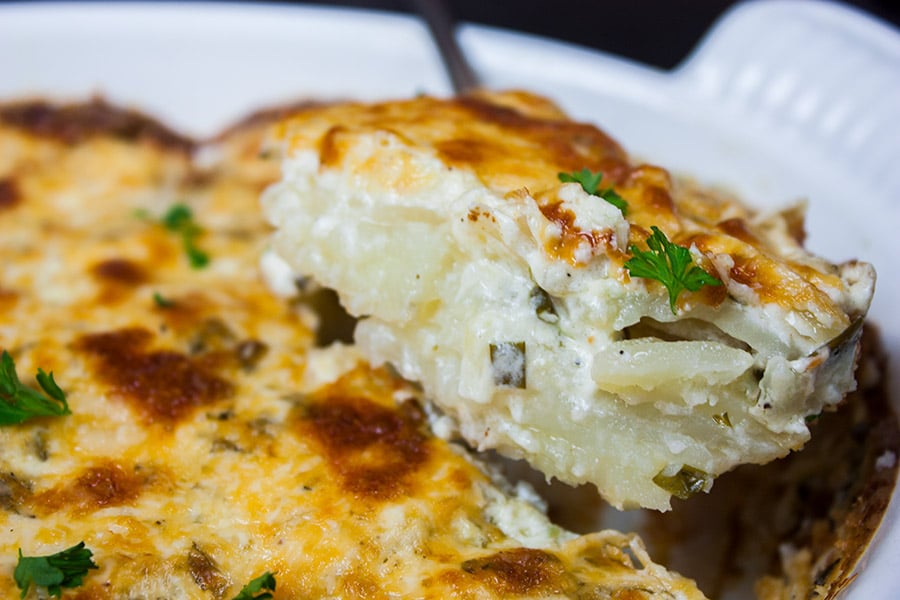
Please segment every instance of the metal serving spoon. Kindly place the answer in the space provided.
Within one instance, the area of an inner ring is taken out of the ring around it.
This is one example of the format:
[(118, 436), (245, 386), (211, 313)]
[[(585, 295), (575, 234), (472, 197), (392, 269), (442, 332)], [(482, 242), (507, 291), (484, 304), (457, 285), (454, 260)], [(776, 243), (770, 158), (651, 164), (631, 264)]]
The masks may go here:
[(481, 87), (480, 81), (462, 51), (455, 37), (455, 21), (443, 0), (413, 0), (413, 4), (417, 13), (424, 19), (436, 44), (445, 67), (450, 77), (454, 93), (463, 94)]

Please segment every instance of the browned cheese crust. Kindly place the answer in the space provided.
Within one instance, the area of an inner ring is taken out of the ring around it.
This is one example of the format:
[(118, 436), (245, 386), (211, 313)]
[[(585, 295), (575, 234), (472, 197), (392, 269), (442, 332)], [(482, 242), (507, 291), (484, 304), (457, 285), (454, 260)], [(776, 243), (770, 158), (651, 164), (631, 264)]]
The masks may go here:
[[(486, 93), (447, 99), (425, 97), (374, 104), (343, 103), (304, 112), (282, 122), (274, 136), (286, 140), (289, 149), (316, 148), (323, 169), (340, 166), (357, 137), (373, 131), (389, 131), (415, 147), (433, 148), (444, 164), (471, 171), (490, 189), (513, 197), (534, 194), (546, 219), (559, 224), (563, 235), (546, 248), (547, 253), (576, 265), (575, 249), (586, 240), (605, 251), (620, 267), (629, 255), (616, 249), (604, 235), (575, 226), (576, 215), (562, 207), (558, 199), (540, 194), (557, 183), (557, 174), (587, 170), (603, 173), (603, 187), (612, 187), (628, 204), (629, 240), (620, 246), (643, 245), (655, 225), (673, 241), (684, 246), (694, 245), (702, 254), (728, 254), (735, 260), (730, 273), (732, 281), (750, 286), (765, 303), (771, 302), (789, 309), (811, 306), (835, 319), (834, 332), (842, 331), (856, 315), (847, 315), (821, 289), (840, 286), (839, 276), (823, 265), (796, 260), (792, 249), (766, 244), (755, 232), (758, 213), (732, 196), (680, 180), (661, 167), (633, 161), (616, 141), (593, 125), (573, 121), (545, 98), (521, 91), (498, 94)], [(706, 286), (692, 298), (714, 307), (725, 301), (726, 287)], [(804, 238), (802, 210), (788, 210), (789, 235), (800, 245)], [(367, 174), (376, 181), (379, 174)]]
[[(0, 428), (0, 597), (18, 597), (13, 575), (19, 548), (27, 556), (51, 554), (84, 540), (99, 567), (63, 596), (80, 600), (126, 598), (233, 598), (249, 580), (270, 570), (277, 578), (276, 598), (422, 598), (565, 597), (630, 599), (702, 597), (691, 582), (652, 564), (635, 537), (608, 531), (576, 538), (544, 522), (527, 503), (506, 499), (485, 474), (457, 447), (431, 435), (417, 389), (384, 370), (372, 370), (348, 347), (317, 348), (310, 306), (273, 297), (261, 280), (256, 266), (269, 234), (258, 209), (258, 193), (278, 172), (258, 154), (265, 118), (236, 127), (194, 158), (196, 144), (141, 116), (99, 102), (59, 107), (41, 102), (0, 108), (0, 348), (11, 353), (21, 380), (31, 386), (38, 367), (50, 372), (67, 394), (72, 414)], [(510, 501), (541, 529), (544, 543), (528, 547), (490, 517), (490, 508)], [(178, 205), (191, 208), (197, 228), (190, 242), (210, 258), (202, 269), (191, 265), (184, 235), (164, 226), (166, 212)]]

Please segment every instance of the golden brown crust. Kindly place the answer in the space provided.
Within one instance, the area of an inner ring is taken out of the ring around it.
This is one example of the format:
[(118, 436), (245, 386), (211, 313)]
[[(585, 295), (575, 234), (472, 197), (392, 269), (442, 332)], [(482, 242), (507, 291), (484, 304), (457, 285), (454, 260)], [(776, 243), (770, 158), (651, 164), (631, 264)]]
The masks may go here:
[(609, 230), (599, 231), (585, 231), (575, 226), (576, 216), (572, 211), (564, 209), (562, 201), (557, 200), (546, 201), (539, 204), (540, 211), (547, 220), (556, 224), (560, 230), (560, 236), (547, 242), (545, 250), (549, 255), (567, 262), (573, 266), (577, 265), (576, 253), (585, 241), (592, 251), (599, 248), (614, 258), (621, 264), (626, 260), (626, 254), (616, 248), (613, 231)]
[(28, 100), (11, 104), (0, 105), (0, 123), (22, 130), (34, 136), (57, 140), (68, 145), (80, 143), (91, 137), (107, 137), (138, 143), (151, 143), (167, 149), (189, 152), (196, 146), (194, 141), (176, 133), (155, 120), (141, 113), (111, 105), (101, 98), (94, 98), (91, 102), (59, 105), (42, 100)]
[(547, 181), (555, 181), (557, 172), (579, 170), (583, 168), (602, 171), (615, 182), (627, 174), (627, 157), (615, 141), (591, 125), (577, 123), (565, 118), (557, 111), (547, 111), (544, 100), (521, 94), (514, 109), (489, 97), (475, 96), (446, 100), (423, 97), (412, 100), (372, 105), (343, 104), (297, 115), (298, 120), (310, 119), (322, 125), (321, 137), (318, 141), (322, 164), (327, 166), (341, 162), (345, 146), (341, 138), (349, 132), (377, 128), (390, 130), (418, 145), (433, 147), (448, 164), (472, 169), (483, 179), (500, 187), (508, 186), (510, 190), (522, 187), (537, 191), (545, 187)]
[(360, 391), (374, 386), (389, 389), (396, 385), (385, 372), (371, 372), (365, 370), (343, 378), (336, 384), (318, 392), (309, 404), (302, 407), (299, 422), (301, 435), (314, 439), (326, 458), (331, 468), (346, 490), (357, 498), (390, 499), (402, 494), (409, 495), (413, 492), (419, 469), (430, 455), (432, 442), (424, 431), (425, 415), (415, 399), (411, 398), (394, 407), (388, 408), (370, 401)]
[(83, 518), (93, 512), (107, 507), (128, 504), (137, 498), (149, 480), (149, 474), (143, 469), (121, 464), (112, 460), (106, 460), (83, 468), (72, 481), (64, 481), (54, 487), (37, 494), (29, 500), (29, 507), (39, 516), (45, 516), (61, 510), (67, 511), (77, 518)]
[(77, 339), (74, 348), (91, 356), (94, 360), (93, 368), (98, 378), (109, 386), (110, 393), (131, 403), (139, 415), (149, 423), (160, 422), (171, 423), (189, 417), (193, 409), (224, 399), (233, 393), (233, 385), (216, 372), (225, 357), (210, 352), (197, 359), (193, 359), (180, 352), (160, 349), (147, 349), (154, 337), (150, 331), (138, 328), (128, 328), (109, 332), (90, 334)]
[[(550, 549), (530, 549), (511, 539), (484, 515), (479, 486), (489, 485), (483, 474), (426, 430), (416, 390), (386, 373), (360, 366), (329, 384), (303, 389), (315, 336), (296, 309), (272, 298), (256, 275), (255, 261), (268, 233), (256, 210), (256, 194), (278, 171), (255, 149), (265, 135), (266, 119), (253, 120), (223, 138), (222, 162), (201, 173), (185, 156), (186, 143), (156, 138), (152, 127), (84, 117), (81, 126), (64, 121), (100, 109), (93, 107), (46, 118), (36, 130), (0, 120), (0, 136), (19, 136), (21, 154), (0, 165), (0, 211), (5, 219), (0, 248), (18, 264), (44, 269), (62, 255), (73, 276), (51, 269), (52, 278), (0, 272), (1, 347), (14, 352), (23, 374), (43, 365), (69, 390), (73, 415), (0, 432), (0, 524), (15, 531), (1, 550), (6, 554), (0, 592), (18, 593), (9, 575), (16, 546), (60, 547), (87, 538), (103, 568), (102, 583), (92, 577), (70, 595), (81, 600), (122, 598), (150, 581), (177, 582), (189, 597), (233, 596), (248, 579), (268, 569), (277, 571), (280, 594), (386, 597), (403, 593), (396, 583), (415, 564), (425, 597), (531, 597), (556, 594), (624, 600), (665, 597), (669, 585), (697, 596), (689, 581), (654, 579), (623, 550), (628, 541), (611, 536), (582, 539)], [(816, 589), (827, 598), (847, 584), (887, 505), (898, 469), (877, 459), (900, 450), (896, 421), (880, 384), (855, 397), (840, 414), (822, 416), (813, 446), (786, 465), (758, 470), (741, 470), (718, 481), (710, 500), (725, 503), (728, 524), (743, 523), (701, 555), (739, 558), (744, 545), (765, 558), (760, 595), (769, 599)], [(602, 139), (584, 138), (599, 151), (590, 164), (606, 166), (620, 193), (656, 219), (679, 211), (709, 219), (735, 243), (754, 246), (750, 215), (733, 215), (734, 207), (672, 200), (680, 185), (650, 166), (617, 170), (620, 150)], [(236, 261), (233, 271), (195, 271), (185, 262), (181, 242), (156, 224), (133, 217), (133, 208), (145, 206), (140, 186), (153, 193), (158, 214), (174, 199), (190, 199), (208, 231), (202, 242), (217, 263)], [(483, 119), (498, 132), (509, 126), (537, 144), (556, 129), (554, 109), (520, 94), (487, 111), (480, 100), (463, 100), (456, 109)], [(104, 159), (99, 171), (127, 170), (128, 186), (112, 187), (101, 203), (83, 191), (86, 180), (62, 179), (72, 147), (133, 156), (143, 169)], [(701, 496), (691, 502), (700, 518), (693, 523), (680, 508), (657, 531), (683, 530), (695, 539), (703, 534), (697, 523), (719, 526)], [(697, 574), (717, 593), (735, 563), (708, 564)], [(407, 499), (413, 507), (402, 525), (381, 523), (381, 509), (398, 507)], [(50, 282), (74, 291), (62, 310), (40, 294)], [(248, 537), (231, 537), (217, 523), (226, 518), (244, 519)], [(583, 150), (557, 148), (549, 173)], [(798, 550), (781, 566), (775, 548), (790, 539)], [(25, 226), (34, 228), (47, 244), (6, 234)], [(70, 208), (55, 204), (58, 191), (90, 201)], [(450, 527), (474, 527), (478, 533), (462, 542)], [(870, 346), (863, 353), (883, 370), (882, 351)], [(509, 107), (542, 120), (539, 125), (522, 124)], [(668, 545), (674, 564), (692, 551)], [(730, 487), (741, 501), (736, 507), (720, 498)], [(391, 563), (398, 549), (411, 550), (403, 565)], [(759, 269), (759, 263), (747, 260), (737, 270)], [(409, 530), (417, 534), (399, 541), (390, 536)], [(110, 212), (111, 198), (123, 203), (123, 210)], [(259, 515), (288, 515), (270, 523)], [(152, 299), (161, 290), (166, 306)], [(200, 503), (212, 496), (218, 506)]]
[(133, 286), (147, 282), (148, 278), (148, 274), (145, 268), (140, 264), (135, 261), (123, 258), (110, 258), (97, 263), (91, 268), (91, 273), (100, 280), (108, 283), (129, 286)]
[[(586, 240), (592, 249), (602, 248), (614, 264), (621, 268), (629, 254), (623, 251), (633, 245), (643, 248), (655, 225), (671, 240), (687, 248), (693, 244), (702, 252), (734, 258), (734, 285), (747, 287), (763, 303), (820, 316), (833, 336), (848, 327), (853, 317), (831, 298), (843, 284), (831, 265), (795, 260), (803, 237), (801, 212), (791, 211), (784, 243), (770, 244), (760, 233), (760, 215), (726, 194), (713, 194), (689, 182), (678, 181), (661, 167), (633, 162), (615, 141), (593, 125), (572, 121), (543, 98), (522, 92), (482, 92), (475, 95), (446, 99), (427, 97), (373, 104), (345, 103), (304, 110), (281, 123), (273, 135), (284, 142), (288, 155), (304, 150), (317, 151), (322, 169), (340, 169), (360, 137), (376, 132), (391, 136), (417, 151), (432, 153), (449, 168), (473, 172), (487, 188), (514, 203), (531, 194), (547, 219), (561, 226), (563, 235), (545, 248), (548, 254), (577, 266), (573, 250)], [(611, 188), (627, 202), (628, 240), (617, 247), (594, 230), (577, 228), (575, 215), (560, 210), (557, 198), (542, 198), (558, 186), (558, 174), (584, 170), (603, 173), (601, 189)], [(399, 174), (391, 184), (401, 193), (423, 175), (401, 165), (391, 165)], [(725, 289), (706, 288), (694, 298), (716, 307), (724, 300)], [(370, 159), (356, 175), (380, 182), (379, 162)], [(704, 270), (716, 274), (713, 264), (703, 264)]]
[(13, 177), (7, 177), (0, 180), (0, 211), (10, 210), (16, 206), (21, 200), (21, 195)]
[[(0, 142), (12, 151), (0, 158), (0, 181), (14, 180), (20, 197), (0, 220), (0, 252), (12, 267), (0, 271), (0, 348), (11, 352), (22, 380), (30, 383), (38, 366), (51, 372), (66, 394), (73, 414), (0, 429), (0, 597), (19, 595), (13, 577), (18, 547), (27, 555), (49, 554), (84, 540), (100, 567), (66, 595), (81, 599), (234, 597), (246, 582), (268, 570), (276, 574), (278, 594), (284, 597), (507, 597), (461, 569), (466, 561), (505, 552), (530, 553), (486, 513), (501, 494), (460, 449), (431, 435), (420, 407), (421, 392), (393, 375), (362, 365), (351, 348), (316, 349), (309, 305), (275, 298), (264, 285), (257, 266), (269, 232), (258, 211), (258, 191), (277, 175), (277, 168), (256, 150), (268, 127), (264, 119), (234, 130), (203, 161), (141, 133), (129, 138), (119, 129), (87, 128), (70, 137), (40, 134), (0, 120)], [(636, 541), (611, 533), (569, 542), (547, 523), (546, 550), (584, 590), (614, 589), (646, 580), (659, 596), (674, 586), (691, 598), (702, 597), (691, 583), (648, 563), (610, 570), (586, 563), (590, 556)], [(186, 258), (182, 239), (161, 224), (161, 217), (177, 202), (190, 207), (202, 232), (196, 241), (211, 258), (206, 268), (195, 269)], [(545, 594), (538, 565), (507, 577), (522, 598)], [(97, 109), (64, 107), (41, 122), (54, 123)], [(453, 585), (440, 576), (447, 571), (460, 574)]]
[(473, 579), (477, 579), (500, 595), (545, 593), (571, 595), (575, 588), (575, 581), (565, 569), (559, 558), (542, 550), (525, 548), (519, 548), (499, 552), (485, 556), (468, 560), (462, 563), (461, 570)]

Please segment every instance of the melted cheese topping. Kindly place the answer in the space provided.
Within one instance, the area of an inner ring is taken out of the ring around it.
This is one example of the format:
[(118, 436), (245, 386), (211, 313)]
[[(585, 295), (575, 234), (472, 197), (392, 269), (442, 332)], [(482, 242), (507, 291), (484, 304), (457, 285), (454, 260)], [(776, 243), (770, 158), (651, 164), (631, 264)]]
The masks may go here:
[[(803, 250), (797, 210), (764, 216), (730, 198), (675, 179), (659, 167), (631, 163), (621, 147), (595, 127), (569, 121), (543, 99), (519, 93), (444, 99), (424, 98), (371, 105), (344, 104), (303, 113), (282, 123), (275, 134), (284, 150), (283, 178), (263, 198), (268, 220), (278, 229), (272, 241), (276, 252), (298, 275), (309, 276), (338, 292), (351, 313), (367, 317), (357, 326), (356, 340), (371, 362), (392, 362), (406, 378), (421, 381), (430, 398), (455, 419), (469, 443), (526, 459), (547, 475), (572, 483), (591, 482), (615, 506), (668, 509), (670, 497), (709, 488), (715, 476), (742, 463), (767, 461), (800, 447), (810, 437), (805, 419), (837, 404), (852, 385), (857, 328), (871, 298), (875, 273), (864, 263), (833, 265)], [(653, 226), (690, 251), (694, 263), (724, 283), (680, 294), (674, 314), (660, 282), (631, 276), (624, 266), (635, 246), (643, 249)], [(559, 183), (558, 173), (586, 170), (603, 172), (602, 191), (611, 185), (627, 203), (626, 213), (574, 183)]]
[[(503, 493), (458, 447), (430, 434), (417, 389), (384, 370), (368, 367), (352, 347), (316, 348), (310, 308), (269, 294), (256, 267), (270, 232), (258, 213), (258, 192), (275, 177), (277, 166), (257, 159), (260, 129), (239, 128), (192, 159), (189, 143), (163, 144), (150, 123), (105, 107), (91, 106), (57, 111), (48, 106), (29, 122), (0, 107), (0, 323), (0, 348), (12, 354), (21, 380), (30, 384), (37, 367), (50, 371), (67, 394), (72, 415), (0, 428), (0, 597), (18, 596), (13, 574), (19, 548), (27, 556), (51, 554), (84, 540), (100, 568), (63, 596), (83, 599), (144, 598), (232, 598), (250, 580), (269, 570), (277, 576), (277, 598), (487, 598), (491, 597), (702, 598), (692, 583), (652, 563), (636, 537), (609, 531), (579, 537), (555, 527), (529, 503)], [(212, 259), (203, 270), (190, 267), (181, 237), (160, 225), (161, 216), (176, 202), (190, 206), (203, 233), (194, 240)], [(63, 138), (32, 125), (35, 120), (69, 132)]]

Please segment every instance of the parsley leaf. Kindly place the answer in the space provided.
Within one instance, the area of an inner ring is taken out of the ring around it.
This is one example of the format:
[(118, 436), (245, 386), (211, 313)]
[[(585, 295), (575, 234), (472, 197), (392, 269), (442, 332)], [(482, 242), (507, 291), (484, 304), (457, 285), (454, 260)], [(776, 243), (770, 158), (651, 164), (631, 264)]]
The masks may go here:
[(621, 211), (624, 216), (627, 212), (627, 201), (615, 192), (612, 188), (609, 188), (600, 192), (600, 196), (609, 203), (613, 205)]
[(603, 176), (602, 172), (592, 173), (588, 168), (584, 168), (578, 172), (564, 173), (562, 172), (558, 173), (558, 177), (561, 182), (572, 182), (581, 184), (585, 192), (591, 195), (595, 195)]
[(270, 592), (274, 592), (276, 587), (276, 580), (272, 573), (267, 571), (262, 575), (252, 580), (246, 585), (242, 589), (238, 595), (233, 598), (233, 600), (270, 600), (273, 596)]
[(86, 548), (83, 541), (78, 544), (58, 553), (46, 556), (26, 557), (19, 548), (19, 560), (14, 572), (14, 578), (21, 591), (20, 598), (25, 598), (32, 583), (40, 587), (45, 587), (50, 595), (59, 598), (62, 593), (62, 588), (72, 588), (81, 585), (83, 577), (87, 574), (88, 570), (99, 568), (92, 560), (92, 551)]
[(179, 203), (172, 206), (163, 216), (161, 221), (164, 227), (171, 232), (181, 234), (183, 246), (192, 267), (198, 269), (206, 267), (210, 260), (209, 256), (196, 245), (196, 239), (204, 230), (194, 221), (192, 211), (188, 206)]
[(688, 249), (670, 242), (662, 231), (657, 226), (652, 226), (652, 235), (646, 239), (650, 251), (642, 251), (635, 245), (629, 247), (634, 256), (623, 265), (628, 269), (631, 276), (658, 280), (667, 288), (671, 310), (676, 314), (676, 301), (681, 291), (686, 290), (693, 292), (705, 285), (716, 286), (723, 284), (720, 280), (692, 263), (692, 257)]
[(600, 197), (620, 210), (625, 215), (627, 211), (627, 201), (617, 194), (612, 187), (598, 191), (598, 188), (603, 177), (602, 172), (592, 173), (589, 169), (585, 168), (578, 172), (564, 173), (562, 172), (558, 173), (558, 179), (562, 182), (574, 182), (580, 184), (586, 193)]
[(66, 395), (55, 382), (52, 373), (48, 374), (39, 368), (35, 379), (46, 395), (22, 384), (17, 375), (14, 362), (8, 352), (4, 350), (0, 356), (0, 425), (11, 425), (21, 423), (31, 418), (43, 416), (59, 416), (71, 414), (66, 399)]

